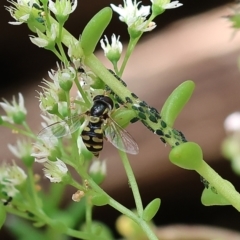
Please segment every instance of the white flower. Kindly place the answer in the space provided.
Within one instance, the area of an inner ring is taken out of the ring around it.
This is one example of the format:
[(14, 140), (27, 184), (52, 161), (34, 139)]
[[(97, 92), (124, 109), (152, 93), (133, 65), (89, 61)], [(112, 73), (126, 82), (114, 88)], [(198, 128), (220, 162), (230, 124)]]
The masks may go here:
[(51, 157), (52, 154), (57, 154), (56, 145), (57, 147), (58, 140), (52, 136), (47, 136), (44, 138), (39, 139), (39, 141), (34, 143), (33, 146), (33, 148), (31, 156), (34, 157), (36, 162), (42, 163), (48, 161), (48, 158)]
[(106, 176), (107, 169), (106, 166), (106, 161), (104, 160), (102, 161), (98, 160), (94, 160), (96, 161), (93, 161), (89, 169), (89, 174), (91, 177), (97, 184), (101, 184), (104, 180)]
[(102, 175), (106, 175), (106, 161), (102, 160), (103, 161), (98, 160), (94, 160), (96, 161), (93, 161), (89, 169), (89, 173), (92, 174), (101, 173)]
[(50, 11), (51, 11), (55, 14), (58, 21), (62, 21), (65, 22), (70, 14), (76, 9), (77, 5), (77, 0), (69, 1), (71, 0), (57, 0), (54, 2), (51, 0), (49, 0), (49, 7)]
[(71, 89), (73, 82), (75, 79), (77, 75), (77, 74), (76, 70), (72, 67), (71, 66), (69, 67), (59, 66), (58, 62), (57, 65), (58, 69), (57, 71), (51, 70), (53, 71), (49, 72), (49, 77), (55, 81), (58, 82), (59, 86), (65, 91), (69, 91)]
[(4, 98), (4, 102), (0, 102), (0, 106), (3, 108), (7, 115), (8, 116), (2, 116), (2, 120), (12, 123), (22, 124), (21, 123), (26, 120), (25, 119), (27, 112), (27, 111), (24, 105), (24, 99), (22, 94), (20, 92), (19, 95), (19, 101), (17, 102), (14, 96), (11, 104), (6, 100)]
[(144, 32), (151, 31), (157, 26), (155, 22), (149, 22), (149, 24), (146, 20), (145, 22), (140, 23), (136, 26), (135, 30)]
[(34, 7), (33, 5), (35, 4), (39, 4), (40, 3), (36, 0), (17, 0), (16, 2), (11, 0), (9, 0), (7, 1), (13, 5), (14, 6), (6, 7), (6, 8), (10, 13), (12, 17), (17, 21), (15, 22), (9, 22), (10, 24), (15, 25), (19, 25), (23, 23), (28, 21), (28, 19), (29, 19)]
[(74, 64), (77, 70), (80, 65), (82, 56), (83, 56), (83, 53), (81, 49), (80, 47), (79, 49), (80, 41), (78, 40), (76, 40), (72, 38), (69, 41), (68, 51), (68, 55), (72, 61), (74, 63), (75, 61), (79, 62), (79, 66), (77, 66)]
[(13, 154), (14, 155), (18, 158), (21, 159), (27, 157), (29, 157), (31, 155), (32, 147), (30, 143), (26, 141), (23, 141), (17, 140), (17, 142), (15, 146), (10, 144), (8, 144), (8, 147), (9, 149)]
[(67, 174), (68, 170), (68, 169), (65, 163), (59, 159), (57, 157), (57, 161), (48, 161), (44, 163), (44, 167), (45, 167), (43, 170), (45, 176), (50, 179), (51, 182), (58, 183), (62, 181), (63, 177)]
[(2, 192), (6, 193), (8, 197), (14, 197), (19, 191), (16, 187), (24, 183), (27, 177), (27, 176), (23, 170), (14, 163), (12, 164), (14, 165), (9, 165), (5, 163), (3, 163), (0, 167), (0, 184), (1, 192)]
[(120, 15), (119, 19), (127, 24), (130, 29), (134, 31), (134, 30), (143, 32), (145, 31), (149, 31), (151, 30), (146, 30), (149, 24), (147, 23), (146, 18), (150, 13), (150, 6), (141, 6), (138, 10), (138, 4), (139, 6), (140, 2), (136, 2), (136, 0), (124, 0), (124, 6), (121, 5), (117, 6), (113, 5), (115, 4), (110, 4), (113, 10), (119, 14)]
[(55, 41), (58, 34), (58, 28), (57, 24), (53, 23), (51, 25), (51, 29), (46, 31), (46, 34), (41, 31), (37, 29), (36, 28), (36, 32), (38, 36), (39, 37), (31, 36), (30, 37), (31, 42), (39, 47), (45, 48), (48, 49), (53, 49), (55, 45)]
[(158, 6), (164, 9), (171, 9), (179, 7), (183, 5), (182, 3), (179, 3), (179, 1), (176, 1), (170, 2), (170, 0), (151, 0), (151, 1), (153, 4)]
[(50, 125), (59, 121), (61, 121), (61, 119), (55, 115), (51, 114), (47, 114), (45, 115), (41, 115), (41, 116), (45, 122), (41, 122), (41, 126), (44, 128), (45, 128)]
[(235, 112), (231, 114), (225, 119), (224, 124), (224, 126), (225, 130), (231, 132), (240, 131), (240, 112)]
[(137, 3), (136, 0), (134, 0), (134, 2), (131, 0), (124, 0), (124, 6), (120, 5), (118, 7), (113, 4), (110, 4), (110, 5), (114, 11), (118, 13), (120, 15), (119, 19), (124, 22), (129, 26), (131, 26), (137, 19), (142, 17), (144, 18), (150, 14), (150, 6), (141, 6), (139, 10), (138, 7), (138, 6), (140, 2)]
[(101, 38), (100, 44), (101, 42), (101, 46), (104, 51), (105, 56), (111, 61), (118, 61), (121, 55), (123, 46), (122, 47), (122, 43), (119, 40), (120, 36), (119, 35), (117, 39), (115, 34), (113, 34), (111, 40), (111, 46), (105, 34), (104, 38), (105, 36), (105, 43), (103, 38), (102, 40)]

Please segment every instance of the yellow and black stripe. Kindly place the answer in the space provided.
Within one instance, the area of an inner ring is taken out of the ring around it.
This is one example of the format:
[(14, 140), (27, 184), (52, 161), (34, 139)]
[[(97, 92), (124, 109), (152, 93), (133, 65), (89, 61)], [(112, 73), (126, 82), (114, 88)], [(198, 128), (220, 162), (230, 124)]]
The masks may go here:
[(82, 138), (85, 145), (88, 150), (94, 154), (94, 156), (98, 157), (99, 156), (99, 152), (103, 149), (103, 132), (102, 128), (103, 120), (99, 118), (97, 122), (92, 122), (90, 121), (88, 125), (83, 129), (82, 134)]

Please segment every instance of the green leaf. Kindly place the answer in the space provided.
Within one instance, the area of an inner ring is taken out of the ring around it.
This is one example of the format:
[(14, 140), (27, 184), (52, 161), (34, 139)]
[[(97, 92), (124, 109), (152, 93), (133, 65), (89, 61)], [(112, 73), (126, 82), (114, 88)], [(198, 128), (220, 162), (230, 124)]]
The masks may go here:
[(161, 202), (160, 198), (155, 198), (157, 199), (152, 200), (146, 207), (143, 212), (142, 219), (143, 217), (143, 220), (147, 221), (147, 222), (153, 219), (153, 218), (156, 214), (158, 211), (160, 207)]
[(173, 127), (175, 121), (177, 117), (180, 113), (190, 98), (192, 94), (195, 87), (195, 83), (193, 81), (189, 80), (188, 80), (179, 85), (171, 94), (166, 101), (161, 111), (161, 115), (163, 120), (169, 125), (167, 126)]
[(205, 206), (222, 205), (230, 205), (232, 204), (228, 202), (222, 195), (214, 193), (211, 188), (205, 188), (202, 193), (201, 200), (202, 204)]
[(170, 153), (169, 156), (170, 161), (174, 164), (185, 169), (191, 170), (195, 170), (202, 164), (203, 160), (202, 150), (201, 149), (199, 145), (193, 142), (188, 142), (180, 144), (180, 145), (173, 148)]
[(81, 40), (81, 46), (85, 55), (89, 55), (93, 53), (96, 47), (96, 46), (100, 39), (105, 29), (108, 25), (109, 24), (112, 17), (112, 11), (110, 7), (105, 7), (96, 14), (88, 23), (85, 27), (82, 33)]
[[(201, 200), (202, 204), (205, 206), (222, 205), (220, 206), (228, 205), (232, 205), (228, 200), (221, 195), (222, 194), (217, 193), (217, 190), (210, 185), (209, 187), (204, 189), (202, 193)], [(231, 188), (235, 189), (234, 187), (229, 181), (225, 180), (225, 181)]]

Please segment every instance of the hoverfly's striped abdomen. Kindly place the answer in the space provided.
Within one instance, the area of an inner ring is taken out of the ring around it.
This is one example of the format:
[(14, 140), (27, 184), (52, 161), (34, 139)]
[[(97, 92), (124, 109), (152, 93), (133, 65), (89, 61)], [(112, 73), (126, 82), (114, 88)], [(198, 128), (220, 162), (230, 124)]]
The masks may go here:
[[(91, 152), (97, 157), (98, 157), (100, 151), (102, 150), (103, 146), (103, 136), (102, 125), (103, 123), (101, 119), (99, 117), (98, 119), (99, 121), (94, 123), (90, 121), (88, 125), (83, 129), (82, 134), (82, 138), (85, 145), (87, 149)], [(90, 118), (91, 120), (91, 117)]]
[(85, 145), (88, 150), (94, 154), (94, 156), (98, 157), (99, 156), (99, 152), (103, 149), (103, 127), (104, 121), (108, 118), (108, 114), (111, 109), (112, 111), (113, 104), (112, 100), (108, 97), (103, 95), (98, 95), (93, 99), (94, 103), (92, 107), (88, 113), (89, 117), (89, 122), (87, 126), (83, 129), (82, 134), (82, 138)]

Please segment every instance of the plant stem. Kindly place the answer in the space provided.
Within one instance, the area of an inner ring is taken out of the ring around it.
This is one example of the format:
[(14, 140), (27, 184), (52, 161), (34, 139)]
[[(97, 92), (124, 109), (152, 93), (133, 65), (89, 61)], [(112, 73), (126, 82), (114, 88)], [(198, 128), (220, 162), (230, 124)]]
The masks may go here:
[(87, 180), (92, 188), (94, 190), (98, 193), (106, 195), (109, 199), (109, 205), (111, 206), (118, 211), (127, 216), (141, 226), (146, 234), (149, 238), (149, 240), (156, 240), (158, 239), (152, 230), (145, 221), (142, 220), (141, 217), (138, 216), (130, 210), (115, 200), (105, 192), (102, 188), (97, 185), (85, 171), (85, 170), (80, 168), (78, 169), (77, 169), (79, 174), (82, 178)]
[(240, 210), (240, 195), (234, 188), (229, 186), (229, 182), (228, 182), (224, 179), (216, 172), (204, 161), (203, 161), (201, 165), (196, 171), (214, 186), (219, 194), (220, 194), (230, 202), (232, 206), (236, 208), (239, 212)]
[(138, 41), (141, 36), (137, 38), (132, 39), (134, 38), (130, 38), (130, 39), (127, 49), (125, 56), (120, 69), (119, 73), (119, 77), (121, 77), (128, 61), (128, 60), (130, 57)]
[(87, 195), (86, 197), (86, 220), (87, 232), (91, 233), (92, 217), (92, 204), (90, 199)]
[(75, 84), (76, 84), (77, 88), (81, 95), (84, 101), (88, 108), (89, 107), (91, 106), (91, 104), (82, 88), (77, 78), (77, 76), (74, 80)]
[(135, 202), (137, 211), (139, 216), (141, 217), (143, 212), (143, 207), (141, 198), (138, 187), (135, 177), (130, 164), (126, 153), (122, 151), (119, 151), (120, 156), (124, 167), (128, 178), (128, 180), (132, 190)]
[(36, 209), (37, 208), (39, 208), (41, 206), (40, 201), (40, 200), (37, 195), (35, 184), (34, 176), (33, 173), (33, 169), (30, 167), (27, 168), (28, 176), (28, 184), (29, 182), (31, 192)]

